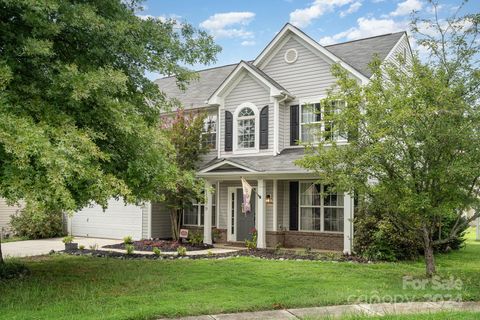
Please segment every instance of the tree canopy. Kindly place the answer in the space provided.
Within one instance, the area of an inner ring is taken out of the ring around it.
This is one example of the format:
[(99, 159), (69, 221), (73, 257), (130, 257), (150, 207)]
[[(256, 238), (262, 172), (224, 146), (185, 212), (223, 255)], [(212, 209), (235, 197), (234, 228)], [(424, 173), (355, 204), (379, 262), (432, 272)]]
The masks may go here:
[(194, 29), (191, 25), (171, 20), (150, 19), (142, 20), (134, 14), (140, 7), (140, 2), (115, 0), (95, 1), (51, 0), (45, 1), (23, 0), (0, 0), (0, 196), (12, 203), (23, 200), (32, 211), (74, 211), (93, 201), (105, 206), (109, 197), (121, 197), (131, 202), (159, 199), (163, 196), (158, 187), (169, 183), (170, 173), (176, 169), (170, 160), (174, 152), (172, 144), (159, 128), (160, 112), (166, 110), (172, 104), (144, 74), (149, 71), (177, 77), (178, 85), (183, 86), (196, 76), (184, 66), (212, 63), (220, 49), (205, 32)]

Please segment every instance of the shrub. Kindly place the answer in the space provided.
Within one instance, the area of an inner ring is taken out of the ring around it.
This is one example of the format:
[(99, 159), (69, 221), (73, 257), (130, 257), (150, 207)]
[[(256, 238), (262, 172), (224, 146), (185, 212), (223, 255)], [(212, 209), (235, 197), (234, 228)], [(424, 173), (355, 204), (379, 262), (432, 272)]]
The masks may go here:
[(186, 256), (187, 250), (185, 247), (181, 246), (180, 245), (177, 249), (177, 255), (180, 256)]
[(133, 244), (133, 241), (132, 236), (125, 236), (123, 239), (124, 244)]
[(245, 239), (245, 245), (247, 249), (252, 250), (257, 248), (257, 232), (255, 228), (253, 228), (250, 233), (252, 236), (252, 240)]
[[(354, 225), (354, 249), (356, 253), (370, 260), (383, 260), (387, 261), (408, 260), (416, 259), (423, 254), (423, 249), (422, 240), (417, 237), (414, 231), (409, 230), (396, 225), (388, 215), (383, 213), (379, 210), (370, 209), (370, 211), (364, 210), (360, 210), (356, 213)], [(448, 249), (459, 249), (463, 244), (465, 240), (463, 236), (468, 226), (466, 226), (458, 236), (451, 241), (443, 245), (436, 247), (435, 251), (439, 252), (448, 251)], [(452, 214), (448, 219), (445, 219), (439, 227), (440, 232), (434, 235), (434, 241), (440, 237), (446, 237), (456, 221), (456, 215)]]
[(49, 238), (61, 236), (64, 234), (63, 227), (63, 214), (60, 212), (43, 212), (26, 210), (22, 210), (16, 215), (12, 215), (10, 223), (13, 229), (18, 236), (33, 239)]
[(89, 246), (89, 249), (93, 251), (96, 251), (98, 248), (98, 244), (95, 243), (95, 244)]
[(6, 260), (2, 265), (0, 262), (0, 281), (1, 281), (14, 278), (22, 277), (29, 274), (29, 269), (23, 264), (16, 261), (8, 260)]
[(79, 245), (79, 250), (84, 250), (85, 248), (85, 246), (83, 245)]
[(161, 250), (157, 247), (153, 247), (153, 252), (156, 256), (160, 256), (161, 254)]
[(131, 255), (134, 251), (135, 248), (134, 247), (132, 244), (126, 244), (125, 247), (126, 253), (127, 255)]
[(203, 235), (199, 232), (193, 232), (189, 238), (188, 241), (192, 246), (198, 246), (202, 244), (203, 242)]
[(62, 242), (65, 244), (69, 244), (73, 242), (74, 238), (74, 237), (70, 235), (71, 236), (67, 236), (63, 238)]

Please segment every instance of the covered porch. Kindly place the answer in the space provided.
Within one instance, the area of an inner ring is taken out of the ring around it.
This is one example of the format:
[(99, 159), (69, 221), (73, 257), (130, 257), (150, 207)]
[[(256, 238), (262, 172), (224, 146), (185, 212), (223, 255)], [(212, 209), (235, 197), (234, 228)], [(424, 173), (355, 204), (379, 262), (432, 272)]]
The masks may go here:
[[(261, 170), (258, 165), (255, 169), (247, 162), (260, 159), (250, 159), (244, 158), (240, 161), (229, 158), (215, 161), (207, 166), (198, 174), (206, 180), (205, 193), (205, 202), (203, 212), (203, 225), (198, 226), (203, 232), (204, 242), (212, 244), (212, 229), (217, 235), (216, 242), (239, 243), (251, 238), (253, 229), (257, 231), (257, 248), (263, 248), (280, 246), (287, 248), (305, 248), (340, 251), (351, 254), (353, 237), (353, 199), (349, 194), (330, 192), (328, 186), (315, 185), (315, 176), (300, 169), (285, 171), (275, 170)], [(242, 209), (243, 198), (241, 180), (243, 176), (254, 189), (251, 199), (252, 212), (245, 214)], [(262, 157), (271, 164), (265, 164), (272, 169), (277, 167), (271, 163), (273, 157)], [(290, 159), (289, 167), (294, 165)], [(277, 156), (278, 160), (287, 160)]]

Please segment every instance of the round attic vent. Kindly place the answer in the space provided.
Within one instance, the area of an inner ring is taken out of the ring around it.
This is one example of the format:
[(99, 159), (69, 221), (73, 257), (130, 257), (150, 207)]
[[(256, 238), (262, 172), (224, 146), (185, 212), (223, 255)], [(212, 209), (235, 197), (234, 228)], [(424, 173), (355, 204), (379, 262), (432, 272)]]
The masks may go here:
[(288, 49), (285, 53), (285, 54), (284, 58), (287, 63), (293, 63), (297, 60), (298, 56), (298, 52), (294, 49)]

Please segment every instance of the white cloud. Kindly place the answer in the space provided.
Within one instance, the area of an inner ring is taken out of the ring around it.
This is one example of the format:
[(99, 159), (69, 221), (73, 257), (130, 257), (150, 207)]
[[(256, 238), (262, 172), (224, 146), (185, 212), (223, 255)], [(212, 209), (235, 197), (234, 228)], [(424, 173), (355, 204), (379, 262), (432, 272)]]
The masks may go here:
[(257, 43), (255, 41), (251, 40), (245, 40), (241, 42), (241, 45), (244, 46), (253, 46)]
[(300, 28), (306, 27), (310, 24), (312, 20), (318, 18), (324, 14), (332, 11), (336, 8), (344, 6), (353, 2), (355, 0), (315, 0), (309, 7), (302, 9), (297, 9), (290, 13), (290, 22), (294, 25)]
[(362, 17), (357, 20), (357, 26), (336, 34), (332, 36), (327, 36), (323, 37), (319, 40), (320, 44), (325, 45), (336, 43), (343, 41), (354, 40), (367, 37), (376, 36), (376, 35), (402, 31), (406, 30), (408, 26), (408, 21), (395, 21), (392, 19), (384, 19), (368, 18)]
[(147, 15), (137, 14), (136, 16), (143, 20), (153, 19), (157, 19), (161, 21), (166, 21), (167, 19), (180, 20), (181, 18), (182, 17), (176, 14), (162, 15), (158, 16), (154, 16), (146, 14)]
[(245, 28), (253, 19), (255, 17), (255, 13), (251, 12), (230, 12), (226, 13), (218, 13), (210, 17), (206, 20), (200, 23), (200, 27), (201, 27), (207, 30), (216, 38), (252, 38), (254, 34), (250, 31), (247, 31)]
[(396, 10), (390, 13), (391, 16), (401, 16), (408, 15), (412, 13), (412, 11), (416, 11), (422, 9), (423, 5), (422, 1), (416, 0), (405, 0), (405, 1), (398, 4)]
[(359, 10), (362, 5), (363, 4), (359, 1), (356, 1), (350, 5), (348, 9), (340, 12), (340, 17), (344, 17), (355, 12)]

